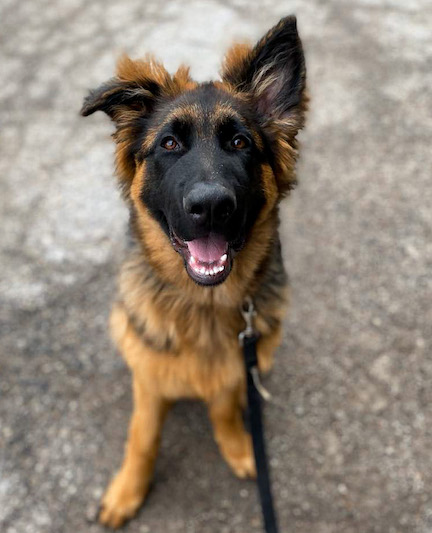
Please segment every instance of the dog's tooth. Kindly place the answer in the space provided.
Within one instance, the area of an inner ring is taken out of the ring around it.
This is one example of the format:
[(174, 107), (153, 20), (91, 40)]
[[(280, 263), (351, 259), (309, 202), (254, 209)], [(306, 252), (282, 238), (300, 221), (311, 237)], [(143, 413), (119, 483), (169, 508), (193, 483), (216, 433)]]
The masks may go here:
[(227, 254), (225, 254), (221, 256), (220, 261), (224, 262), (225, 261), (227, 260)]
[(204, 267), (201, 267), (199, 270), (199, 271), (201, 274), (205, 274), (206, 271)]
[(191, 263), (189, 264), (195, 264), (196, 262), (196, 261), (195, 257), (191, 255), (190, 258), (189, 262)]

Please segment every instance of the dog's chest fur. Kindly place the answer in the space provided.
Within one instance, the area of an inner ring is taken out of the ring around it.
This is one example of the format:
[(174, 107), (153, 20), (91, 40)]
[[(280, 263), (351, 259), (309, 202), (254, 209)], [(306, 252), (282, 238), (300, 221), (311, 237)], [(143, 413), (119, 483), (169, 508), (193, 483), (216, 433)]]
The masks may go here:
[[(174, 398), (183, 397), (198, 397), (206, 399), (213, 397), (226, 388), (236, 387), (244, 379), (243, 360), (237, 337), (245, 326), (240, 310), (246, 291), (229, 291), (229, 285), (225, 284), (212, 291), (202, 287), (198, 294), (187, 292), (177, 285), (165, 282), (159, 278), (138, 246), (132, 252), (122, 268), (119, 284), (119, 299), (114, 307), (111, 319), (111, 326), (113, 337), (123, 353), (129, 366), (145, 380), (150, 382), (146, 385), (156, 393)], [(260, 345), (264, 348), (259, 350), (260, 364), (263, 368), (268, 367), (266, 344), (275, 345), (279, 341), (280, 325), (286, 305), (286, 278), (277, 241), (274, 248), (262, 267), (258, 283), (250, 287), (257, 311), (255, 322), (261, 336)]]

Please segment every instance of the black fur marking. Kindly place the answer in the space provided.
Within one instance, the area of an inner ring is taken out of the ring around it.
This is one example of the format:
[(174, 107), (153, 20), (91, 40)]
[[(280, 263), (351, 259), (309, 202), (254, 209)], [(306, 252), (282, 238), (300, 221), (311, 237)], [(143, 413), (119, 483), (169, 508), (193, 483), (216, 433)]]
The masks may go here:
[[(130, 221), (130, 230), (129, 241), (131, 249), (128, 262), (123, 266), (123, 273), (130, 273), (137, 276), (138, 290), (148, 292), (153, 294), (157, 297), (166, 294), (166, 291), (172, 287), (162, 280), (148, 262), (145, 254), (142, 253), (141, 244), (141, 240), (137, 239), (135, 233), (136, 233), (134, 217), (131, 212)], [(178, 349), (173, 338), (171, 338), (167, 333), (164, 337), (159, 331), (156, 337), (150, 334), (147, 328), (144, 320), (136, 316), (134, 312), (130, 309), (125, 300), (120, 297), (118, 303), (123, 307), (127, 314), (129, 321), (136, 333), (141, 339), (143, 343), (152, 349), (159, 352), (169, 352), (173, 354), (177, 353)]]
[[(169, 236), (170, 229), (184, 241), (206, 236), (210, 232), (222, 234), (231, 245), (242, 243), (249, 232), (264, 203), (264, 197), (261, 186), (261, 165), (264, 155), (254, 143), (252, 130), (257, 131), (251, 115), (234, 98), (210, 84), (204, 84), (197, 89), (187, 92), (174, 101), (158, 108), (150, 122), (151, 126), (165, 122), (152, 146), (144, 156), (146, 161), (146, 175), (141, 196), (143, 202)], [(204, 225), (197, 226), (184, 211), (183, 199), (194, 186), (200, 182), (220, 184), (235, 195), (238, 209), (225, 221), (209, 221)], [(233, 150), (228, 141), (238, 132), (251, 139), (250, 146), (243, 150)], [(181, 150), (167, 151), (161, 145), (161, 140), (167, 136), (173, 136), (181, 146)], [(166, 117), (177, 110), (186, 110), (183, 118), (176, 118), (166, 123)], [(215, 110), (221, 107), (233, 110), (232, 116), (225, 117)]]
[(144, 322), (140, 321), (132, 314), (128, 312), (128, 318), (130, 323), (134, 329), (136, 333), (140, 338), (144, 344), (153, 350), (159, 352), (171, 352), (174, 356), (177, 352), (174, 348), (173, 338), (172, 340), (169, 336), (162, 337), (159, 331), (158, 336), (152, 336), (147, 332), (146, 326)]

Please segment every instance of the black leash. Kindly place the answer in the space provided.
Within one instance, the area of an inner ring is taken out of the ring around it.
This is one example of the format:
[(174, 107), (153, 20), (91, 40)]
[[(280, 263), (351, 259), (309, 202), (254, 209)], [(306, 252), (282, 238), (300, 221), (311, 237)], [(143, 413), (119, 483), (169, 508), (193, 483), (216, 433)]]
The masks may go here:
[(259, 333), (254, 330), (253, 323), (255, 312), (252, 300), (248, 299), (245, 303), (245, 308), (241, 310), (246, 323), (246, 329), (239, 334), (239, 341), (243, 349), (247, 380), (247, 396), (248, 402), (247, 415), (252, 439), (257, 472), (257, 482), (263, 517), (265, 533), (278, 533), (277, 521), (273, 503), (268, 464), (266, 453), (262, 415), (261, 397), (266, 399), (269, 394), (261, 385), (259, 377), (257, 354), (257, 349), (256, 349)]

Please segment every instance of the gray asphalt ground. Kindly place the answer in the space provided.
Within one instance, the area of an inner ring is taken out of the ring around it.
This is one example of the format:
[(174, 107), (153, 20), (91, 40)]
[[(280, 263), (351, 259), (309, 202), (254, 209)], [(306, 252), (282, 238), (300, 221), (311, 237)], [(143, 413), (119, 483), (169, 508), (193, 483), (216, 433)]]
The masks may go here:
[[(292, 307), (273, 374), (265, 381), (279, 403), (265, 408), (276, 499), (283, 533), (432, 533), (432, 277), (431, 145), (432, 121), (432, 4), (426, 0), (232, 1), (97, 1), (71, 0), (23, 2), (0, 0), (0, 70), (1, 75), (0, 158), (0, 326), (0, 531), (4, 533), (99, 532), (103, 529), (91, 520), (101, 493), (121, 459), (131, 403), (128, 371), (110, 343), (105, 322), (115, 289), (115, 276), (123, 256), (127, 214), (114, 184), (110, 120), (101, 114), (84, 120), (77, 115), (85, 92), (111, 76), (115, 60), (123, 49), (136, 57), (153, 50), (173, 69), (182, 61), (192, 64), (194, 76), (200, 80), (216, 76), (222, 54), (234, 37), (255, 39), (283, 15), (296, 12), (307, 55), (312, 103), (307, 128), (302, 135), (302, 159), (299, 166), (299, 187), (283, 207), (283, 246), (293, 288)], [(203, 406), (182, 402), (168, 416), (152, 492), (138, 517), (126, 527), (125, 532), (259, 533), (260, 515), (254, 484), (234, 479), (217, 450)]]

